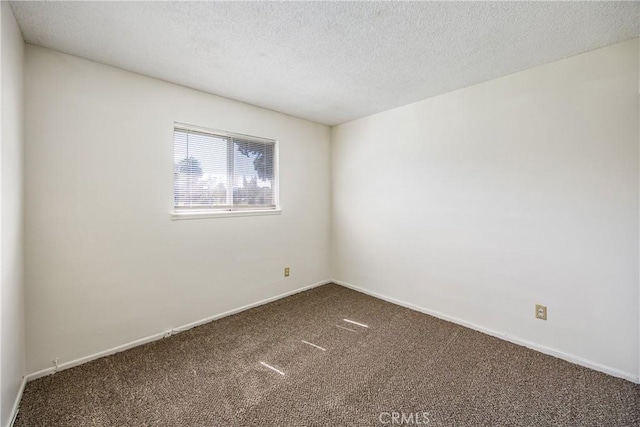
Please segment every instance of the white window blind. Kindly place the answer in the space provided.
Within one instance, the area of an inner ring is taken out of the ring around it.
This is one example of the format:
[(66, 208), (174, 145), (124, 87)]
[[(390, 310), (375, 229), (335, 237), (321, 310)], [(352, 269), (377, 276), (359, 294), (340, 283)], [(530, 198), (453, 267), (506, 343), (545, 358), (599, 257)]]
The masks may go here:
[(276, 209), (276, 150), (275, 141), (227, 133), (218, 133), (195, 130), (176, 126), (174, 130), (174, 208), (177, 211), (235, 210)]

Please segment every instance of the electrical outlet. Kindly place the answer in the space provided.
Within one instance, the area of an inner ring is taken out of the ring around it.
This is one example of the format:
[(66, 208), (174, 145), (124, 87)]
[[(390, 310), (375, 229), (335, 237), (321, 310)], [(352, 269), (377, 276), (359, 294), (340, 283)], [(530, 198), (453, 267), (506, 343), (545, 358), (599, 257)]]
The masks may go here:
[(285, 267), (284, 270), (284, 275), (285, 277), (289, 277), (290, 275), (290, 269), (289, 267)]
[(535, 315), (537, 319), (543, 320), (547, 320), (547, 307), (543, 305), (537, 304), (536, 305), (536, 311)]

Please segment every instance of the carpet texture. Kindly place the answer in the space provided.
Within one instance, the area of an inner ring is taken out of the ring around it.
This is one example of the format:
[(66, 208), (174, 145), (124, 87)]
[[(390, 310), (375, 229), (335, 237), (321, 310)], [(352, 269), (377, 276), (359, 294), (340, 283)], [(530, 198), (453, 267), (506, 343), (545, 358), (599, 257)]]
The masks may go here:
[[(640, 426), (640, 386), (521, 347), (466, 328), (331, 284), (231, 316), (164, 339), (29, 382), (23, 396), (16, 426), (374, 426), (379, 425), (482, 426)], [(344, 318), (369, 326), (362, 327)]]

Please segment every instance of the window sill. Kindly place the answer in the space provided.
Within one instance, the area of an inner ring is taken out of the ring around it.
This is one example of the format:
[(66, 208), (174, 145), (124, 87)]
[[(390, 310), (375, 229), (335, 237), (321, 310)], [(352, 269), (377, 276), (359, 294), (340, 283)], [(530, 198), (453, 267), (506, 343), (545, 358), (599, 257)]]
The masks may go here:
[(268, 209), (264, 210), (248, 210), (226, 211), (212, 211), (190, 212), (183, 212), (175, 211), (171, 212), (171, 220), (185, 220), (198, 219), (215, 218), (232, 217), (253, 216), (276, 215), (281, 214), (281, 209)]

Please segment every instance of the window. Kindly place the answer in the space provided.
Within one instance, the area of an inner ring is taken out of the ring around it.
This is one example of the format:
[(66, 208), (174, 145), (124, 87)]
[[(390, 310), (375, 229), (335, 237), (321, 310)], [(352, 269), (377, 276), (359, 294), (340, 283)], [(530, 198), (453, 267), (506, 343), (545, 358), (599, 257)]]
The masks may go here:
[(174, 210), (176, 215), (184, 214), (215, 213), (239, 211), (254, 211), (277, 210), (277, 200), (276, 141), (272, 140), (224, 132), (208, 131), (186, 126), (176, 125), (174, 129)]

